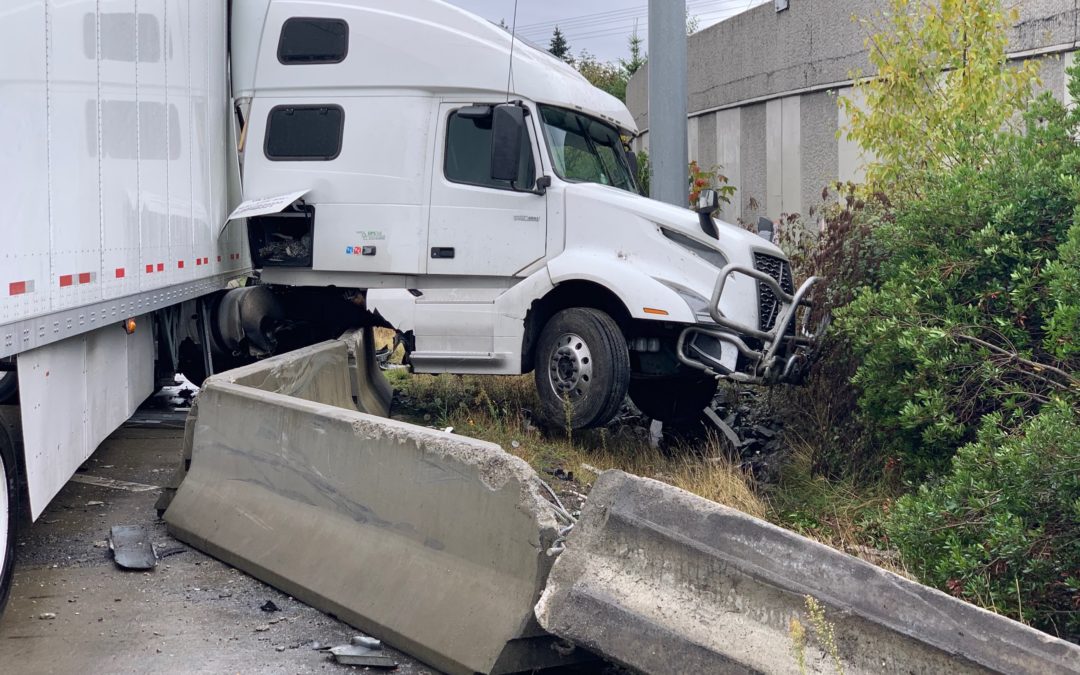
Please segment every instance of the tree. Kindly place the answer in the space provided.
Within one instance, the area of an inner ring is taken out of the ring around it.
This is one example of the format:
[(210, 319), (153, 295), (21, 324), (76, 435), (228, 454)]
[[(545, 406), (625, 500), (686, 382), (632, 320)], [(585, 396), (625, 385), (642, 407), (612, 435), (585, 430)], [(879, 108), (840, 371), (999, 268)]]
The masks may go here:
[(630, 59), (620, 59), (619, 63), (623, 70), (627, 78), (632, 76), (646, 63), (647, 59), (643, 54), (642, 46), (644, 42), (638, 32), (636, 24), (633, 32), (628, 39), (629, 45)]
[(612, 63), (600, 61), (597, 57), (586, 50), (582, 50), (576, 60), (572, 58), (568, 59), (575, 67), (591, 84), (621, 100), (625, 100), (627, 82), (628, 78), (623, 68)]
[[(870, 61), (878, 73), (864, 80), (859, 71), (852, 74), (866, 107), (859, 106), (852, 98), (839, 99), (851, 122), (844, 132), (878, 159), (868, 170), (869, 182), (898, 189), (902, 180), (924, 172), (964, 165), (976, 166), (986, 161), (995, 137), (1018, 118), (1038, 79), (1035, 59), (1013, 68), (1007, 61), (1008, 29), (1019, 17), (1016, 9), (1005, 11), (1000, 0), (973, 2), (969, 0), (890, 0), (888, 15), (862, 21), (870, 34), (866, 40)], [(906, 191), (913, 188), (907, 179)]]
[(558, 26), (556, 26), (551, 39), (548, 51), (553, 55), (571, 64), (573, 60), (569, 45), (563, 34)]

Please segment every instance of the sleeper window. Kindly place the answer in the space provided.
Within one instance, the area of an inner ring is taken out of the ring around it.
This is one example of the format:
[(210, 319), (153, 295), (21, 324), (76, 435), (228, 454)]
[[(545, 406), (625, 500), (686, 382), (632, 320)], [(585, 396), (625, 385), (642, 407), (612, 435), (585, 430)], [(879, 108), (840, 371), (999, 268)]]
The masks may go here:
[(341, 63), (347, 55), (349, 34), (348, 25), (344, 20), (334, 19), (297, 17), (288, 19), (282, 26), (278, 49), (278, 60), (285, 65)]
[(334, 159), (341, 153), (344, 113), (341, 107), (334, 105), (317, 106), (279, 106), (272, 109), (268, 117), (265, 146), (265, 155), (272, 160), (326, 161)]

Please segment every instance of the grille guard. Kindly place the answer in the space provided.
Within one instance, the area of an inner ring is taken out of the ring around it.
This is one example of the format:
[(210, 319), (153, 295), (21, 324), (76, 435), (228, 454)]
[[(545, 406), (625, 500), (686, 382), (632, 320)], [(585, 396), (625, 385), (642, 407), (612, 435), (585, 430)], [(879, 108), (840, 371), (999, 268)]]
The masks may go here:
[[(812, 303), (809, 296), (814, 286), (820, 281), (819, 277), (810, 277), (792, 294), (786, 293), (775, 278), (763, 271), (730, 263), (720, 271), (709, 305), (709, 314), (716, 325), (696, 325), (685, 328), (678, 338), (676, 353), (681, 363), (715, 376), (751, 384), (801, 383), (808, 371), (815, 351), (827, 323), (823, 320), (816, 330), (810, 329)], [(764, 331), (723, 316), (719, 309), (719, 302), (728, 279), (736, 274), (746, 275), (767, 286), (779, 300), (783, 308), (771, 330)], [(697, 359), (687, 354), (687, 342), (697, 333), (734, 345), (752, 364), (748, 372), (730, 372), (718, 362), (708, 358)], [(797, 320), (800, 308), (804, 308), (802, 324), (788, 335), (789, 327)], [(752, 347), (745, 342), (747, 337), (759, 339), (763, 345), (760, 349)]]

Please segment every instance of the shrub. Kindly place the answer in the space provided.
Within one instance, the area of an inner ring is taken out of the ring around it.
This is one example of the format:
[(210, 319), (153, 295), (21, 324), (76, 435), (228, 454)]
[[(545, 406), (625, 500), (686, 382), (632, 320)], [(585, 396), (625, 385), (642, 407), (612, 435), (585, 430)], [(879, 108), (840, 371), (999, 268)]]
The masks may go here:
[(962, 598), (1068, 639), (1080, 640), (1080, 417), (1076, 408), (1057, 400), (1013, 432), (1002, 428), (1004, 418), (996, 413), (985, 418), (976, 441), (960, 449), (952, 460), (952, 473), (943, 480), (922, 486), (917, 492), (899, 499), (886, 523), (886, 531), (900, 551), (907, 566), (925, 582)]
[(882, 221), (873, 235), (885, 254), (877, 274), (878, 286), (861, 289), (851, 304), (838, 312), (838, 328), (850, 340), (859, 363), (852, 381), (860, 388), (861, 413), (884, 445), (905, 461), (910, 477), (942, 469), (956, 446), (972, 440), (982, 416), (1000, 411), (1006, 420), (1033, 414), (1052, 397), (1080, 395), (1080, 360), (1073, 343), (1079, 307), (1077, 270), (1080, 248), (1076, 217), (1080, 194), (1075, 177), (1080, 169), (1080, 151), (1075, 139), (1080, 129), (1080, 117), (1046, 95), (1026, 113), (1027, 133), (1004, 133), (996, 140), (1001, 149), (979, 167), (960, 166), (936, 173), (918, 196), (895, 207), (895, 218)]

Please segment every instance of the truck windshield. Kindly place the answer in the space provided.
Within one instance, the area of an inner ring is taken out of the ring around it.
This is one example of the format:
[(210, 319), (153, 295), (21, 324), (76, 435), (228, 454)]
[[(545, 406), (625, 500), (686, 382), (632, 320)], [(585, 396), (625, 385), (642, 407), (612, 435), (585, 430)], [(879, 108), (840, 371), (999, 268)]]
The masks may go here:
[(560, 178), (572, 182), (590, 182), (612, 186), (637, 193), (636, 181), (630, 169), (619, 132), (615, 127), (594, 118), (566, 109), (549, 106), (539, 106), (546, 140), (556, 172)]

